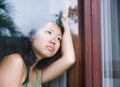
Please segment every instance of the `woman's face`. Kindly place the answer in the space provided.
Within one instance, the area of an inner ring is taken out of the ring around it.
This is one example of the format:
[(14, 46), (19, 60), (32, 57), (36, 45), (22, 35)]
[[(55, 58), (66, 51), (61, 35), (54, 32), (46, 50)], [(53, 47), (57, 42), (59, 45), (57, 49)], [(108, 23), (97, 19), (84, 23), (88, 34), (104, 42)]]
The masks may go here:
[(45, 26), (38, 30), (32, 39), (32, 43), (33, 49), (37, 55), (38, 55), (43, 58), (47, 57), (51, 57), (51, 56), (55, 55), (55, 54), (58, 50), (60, 48), (60, 44), (62, 37), (61, 29), (60, 28), (56, 23), (50, 22), (45, 25)]

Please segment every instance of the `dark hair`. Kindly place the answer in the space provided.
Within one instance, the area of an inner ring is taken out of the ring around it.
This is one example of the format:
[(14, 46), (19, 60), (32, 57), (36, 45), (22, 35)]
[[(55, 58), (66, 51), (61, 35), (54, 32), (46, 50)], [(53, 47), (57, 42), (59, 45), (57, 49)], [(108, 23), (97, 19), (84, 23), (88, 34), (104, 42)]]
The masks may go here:
[(32, 44), (29, 38), (27, 37), (22, 37), (18, 38), (14, 37), (9, 37), (8, 39), (7, 37), (7, 42), (5, 42), (9, 44), (6, 45), (8, 49), (5, 54), (8, 55), (15, 53), (16, 53), (20, 54), (26, 66), (28, 73), (27, 71), (27, 76), (25, 82), (24, 80), (24, 84), (28, 79), (29, 75), (29, 69), (31, 65), (35, 62), (36, 58), (36, 57), (32, 49)]
[(61, 21), (62, 16), (62, 12), (60, 11), (58, 15), (54, 15), (57, 17), (56, 22), (56, 23), (61, 29), (62, 35), (64, 33), (64, 29), (63, 25)]

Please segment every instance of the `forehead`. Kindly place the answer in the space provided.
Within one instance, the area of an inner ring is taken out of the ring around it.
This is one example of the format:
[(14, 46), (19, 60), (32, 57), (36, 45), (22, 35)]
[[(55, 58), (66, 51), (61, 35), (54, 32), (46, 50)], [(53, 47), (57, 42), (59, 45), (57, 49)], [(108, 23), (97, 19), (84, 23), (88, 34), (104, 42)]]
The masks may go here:
[(57, 33), (61, 34), (61, 28), (54, 22), (48, 22), (47, 24), (37, 31), (39, 31), (52, 30)]
[(54, 22), (48, 22), (46, 26), (52, 28), (56, 29), (60, 31), (61, 31), (60, 27)]

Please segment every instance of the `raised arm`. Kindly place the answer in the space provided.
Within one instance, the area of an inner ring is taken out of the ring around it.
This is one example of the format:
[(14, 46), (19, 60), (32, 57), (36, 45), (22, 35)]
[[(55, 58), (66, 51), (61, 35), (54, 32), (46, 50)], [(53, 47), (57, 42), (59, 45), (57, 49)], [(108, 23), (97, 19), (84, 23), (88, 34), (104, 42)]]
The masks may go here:
[(68, 22), (68, 17), (69, 7), (67, 4), (64, 10), (63, 9), (62, 17), (61, 21), (62, 21), (64, 28), (64, 33), (62, 41), (62, 57), (50, 65), (46, 68), (45, 68), (42, 70), (41, 70), (40, 74), (41, 72), (41, 82), (44, 83), (54, 79), (60, 75), (73, 65), (75, 62), (75, 56), (73, 44), (71, 35), (70, 28)]

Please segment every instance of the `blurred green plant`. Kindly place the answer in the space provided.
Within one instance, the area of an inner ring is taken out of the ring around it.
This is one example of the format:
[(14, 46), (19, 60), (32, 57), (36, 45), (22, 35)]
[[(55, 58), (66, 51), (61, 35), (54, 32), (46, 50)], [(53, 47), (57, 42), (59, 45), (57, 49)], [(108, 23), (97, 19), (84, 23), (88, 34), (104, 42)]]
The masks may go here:
[(14, 37), (18, 36), (22, 36), (22, 33), (17, 30), (18, 29), (14, 22), (12, 17), (12, 13), (14, 10), (12, 5), (10, 5), (12, 4), (6, 1), (8, 0), (0, 0), (0, 36), (9, 36), (13, 37), (16, 36)]
[[(68, 16), (72, 21), (73, 19), (76, 24), (78, 21), (78, 6), (73, 7), (75, 8), (70, 7), (69, 10), (69, 14)], [(57, 17), (57, 21), (56, 22), (61, 25), (62, 23), (61, 24), (62, 11), (59, 12), (59, 13), (55, 15)]]
[(76, 6), (73, 8), (70, 7), (69, 12), (69, 17), (73, 20), (74, 20), (75, 23), (79, 22), (78, 21), (78, 6)]

